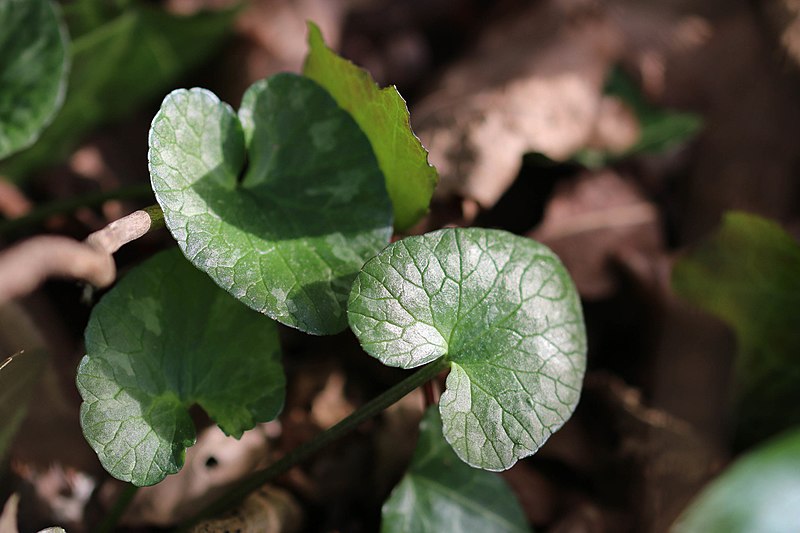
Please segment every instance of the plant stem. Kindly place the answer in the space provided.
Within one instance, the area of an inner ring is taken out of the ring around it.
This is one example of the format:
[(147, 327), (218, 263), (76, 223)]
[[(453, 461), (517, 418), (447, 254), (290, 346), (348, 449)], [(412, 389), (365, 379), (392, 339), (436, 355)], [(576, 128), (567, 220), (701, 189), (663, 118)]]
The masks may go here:
[(255, 473), (237, 484), (221, 497), (206, 508), (204, 512), (194, 518), (187, 526), (195, 523), (200, 520), (214, 516), (231, 509), (248, 495), (266, 483), (307, 459), (326, 446), (354, 429), (365, 421), (379, 413), (434, 377), (448, 365), (440, 359), (423, 367), (361, 407), (337, 424), (315, 436), (310, 440), (299, 446), (265, 469)]
[(97, 206), (109, 200), (134, 199), (152, 197), (152, 190), (150, 184), (144, 184), (119, 188), (111, 191), (96, 192), (80, 196), (72, 197), (47, 204), (34, 210), (22, 217), (6, 221), (0, 222), (0, 236), (7, 237), (27, 228), (39, 224), (51, 216), (70, 213), (80, 208)]
[(134, 497), (139, 487), (132, 484), (127, 484), (114, 503), (113, 507), (98, 526), (93, 530), (97, 533), (109, 533), (115, 530), (118, 523), (128, 506)]

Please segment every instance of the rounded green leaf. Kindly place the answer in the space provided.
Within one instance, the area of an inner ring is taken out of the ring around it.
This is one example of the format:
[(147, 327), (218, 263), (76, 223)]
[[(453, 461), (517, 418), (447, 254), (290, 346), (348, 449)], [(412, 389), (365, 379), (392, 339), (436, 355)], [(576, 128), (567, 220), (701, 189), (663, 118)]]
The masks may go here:
[(52, 119), (60, 107), (65, 93), (68, 67), (67, 51), (68, 37), (56, 5), (48, 0), (0, 0), (0, 93), (0, 158), (5, 157), (34, 143), (42, 130)]
[(188, 409), (196, 403), (228, 434), (238, 437), (257, 423), (272, 420), (282, 409), (285, 385), (276, 326), (271, 320), (247, 308), (220, 289), (184, 259), (176, 249), (157, 255), (130, 272), (95, 306), (86, 330), (86, 354), (78, 368), (77, 385), (83, 399), (80, 416), (84, 434), (106, 469), (115, 477), (141, 486), (154, 484), (181, 468), (186, 448), (194, 444), (195, 430)]
[(386, 245), (391, 234), (391, 205), (371, 145), (352, 118), (315, 82), (297, 75), (280, 74), (256, 83), (246, 92), (239, 115), (204, 89), (178, 90), (167, 96), (151, 127), (149, 161), (153, 189), (165, 215), (166, 224), (186, 256), (217, 283), (247, 305), (283, 323), (313, 334), (332, 334), (347, 327), (345, 307), (352, 281), (363, 263)]
[(676, 533), (748, 533), (752, 532), (795, 533), (800, 526), (800, 430), (794, 429), (747, 454), (737, 461), (705, 489), (678, 521), (672, 530)]
[(438, 172), (428, 161), (428, 153), (411, 129), (409, 113), (405, 101), (394, 86), (380, 89), (368, 72), (338, 55), (327, 47), (317, 26), (309, 22), (309, 52), (304, 65), (303, 73), (323, 86), (336, 99), (337, 103), (350, 113), (370, 140), (386, 180), (386, 186), (393, 205), (395, 225), (398, 230), (408, 229), (426, 213), (438, 179)]
[(350, 324), (366, 351), (388, 365), (411, 369), (442, 357), (452, 365), (440, 406), (446, 439), (465, 463), (489, 470), (504, 470), (521, 458), (531, 455), (570, 417), (578, 401), (585, 367), (586, 341), (580, 301), (573, 284), (561, 262), (548, 248), (531, 240), (499, 230), (475, 229), (446, 229), (395, 242), (364, 266), (353, 286), (348, 309)]
[(420, 425), (420, 436), (411, 464), (405, 476), (392, 492), (382, 509), (381, 533), (416, 533), (452, 531), (501, 532), (518, 533), (529, 531), (525, 516), (513, 492), (499, 475), (475, 469), (461, 462), (446, 442), (442, 434), (442, 422), (436, 408), (432, 406), (427, 411)]

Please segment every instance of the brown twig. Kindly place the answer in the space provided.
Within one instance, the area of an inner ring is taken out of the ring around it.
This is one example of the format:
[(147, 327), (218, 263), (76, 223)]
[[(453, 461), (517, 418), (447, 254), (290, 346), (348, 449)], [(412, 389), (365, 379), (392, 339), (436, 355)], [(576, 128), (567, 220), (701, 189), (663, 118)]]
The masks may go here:
[(163, 226), (163, 215), (157, 205), (146, 209), (137, 211), (112, 223), (91, 235), (83, 242), (60, 236), (38, 236), (22, 242), (0, 254), (0, 303), (28, 294), (49, 278), (71, 278), (85, 281), (99, 288), (110, 286), (116, 278), (116, 269), (112, 254), (125, 244), (142, 236), (152, 229)]

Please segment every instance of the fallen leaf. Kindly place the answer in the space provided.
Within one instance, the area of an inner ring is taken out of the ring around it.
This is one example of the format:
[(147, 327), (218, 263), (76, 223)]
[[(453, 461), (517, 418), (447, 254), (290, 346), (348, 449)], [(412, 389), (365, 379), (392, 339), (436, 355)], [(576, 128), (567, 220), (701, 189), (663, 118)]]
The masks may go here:
[(236, 31), (245, 38), (248, 45), (244, 50), (246, 77), (244, 88), (252, 82), (280, 71), (300, 71), (307, 51), (306, 34), (306, 21), (312, 21), (320, 27), (328, 43), (334, 48), (338, 47), (341, 31), (348, 8), (348, 2), (324, 0), (255, 0), (248, 3), (248, 8), (237, 18)]
[(616, 32), (603, 15), (586, 8), (570, 8), (570, 2), (553, 0), (538, 3), (508, 20), (501, 20), (487, 30), (475, 50), (445, 73), (436, 90), (416, 106), (412, 114), (415, 129), (430, 152), (430, 161), (440, 172), (439, 196), (453, 193), (475, 199), (485, 208), (493, 205), (515, 178), (521, 166), (523, 153), (539, 152), (554, 160), (564, 160), (586, 145), (593, 133), (603, 97), (602, 93), (607, 72), (620, 51)]
[(242, 504), (227, 516), (203, 522), (192, 528), (190, 533), (210, 533), (227, 532), (248, 533), (292, 533), (300, 530), (302, 523), (302, 515), (300, 507), (288, 491), (276, 487), (266, 486), (249, 496)]
[(0, 515), (0, 532), (5, 533), (18, 533), (17, 520), (17, 515), (19, 500), (19, 496), (16, 494), (12, 494), (6, 502)]
[(659, 212), (634, 183), (608, 169), (594, 172), (586, 172), (569, 181), (559, 184), (545, 211), (543, 222), (531, 233), (531, 237), (548, 245), (563, 261), (583, 297), (597, 299), (608, 296), (616, 289), (620, 277), (614, 267), (616, 261), (635, 261), (637, 257), (646, 261), (662, 255), (664, 247)]
[(130, 526), (153, 525), (167, 527), (189, 518), (221, 494), (221, 490), (255, 470), (268, 456), (270, 446), (267, 437), (271, 423), (258, 425), (254, 430), (245, 432), (239, 440), (227, 436), (216, 426), (209, 427), (201, 433), (195, 446), (187, 450), (186, 463), (178, 474), (169, 476), (157, 485), (140, 489), (125, 516), (124, 523)]
[(639, 510), (635, 514), (639, 526), (632, 529), (647, 531), (665, 531), (691, 498), (722, 466), (725, 456), (688, 423), (666, 412), (646, 405), (639, 390), (626, 384), (620, 379), (610, 374), (594, 373), (586, 379), (584, 400), (594, 405), (596, 420), (606, 420), (619, 439), (614, 451), (617, 462), (633, 466), (633, 475), (628, 482)]

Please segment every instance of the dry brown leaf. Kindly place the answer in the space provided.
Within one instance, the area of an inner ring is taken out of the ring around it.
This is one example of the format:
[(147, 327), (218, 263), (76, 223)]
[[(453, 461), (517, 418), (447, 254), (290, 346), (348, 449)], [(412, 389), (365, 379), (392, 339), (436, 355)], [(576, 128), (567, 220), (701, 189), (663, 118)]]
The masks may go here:
[(764, 11), (768, 21), (777, 34), (781, 44), (796, 65), (800, 66), (800, 1), (796, 0), (769, 0), (759, 4)]
[(187, 450), (186, 463), (179, 473), (168, 477), (157, 485), (140, 489), (125, 516), (124, 523), (128, 525), (150, 525), (169, 526), (193, 516), (207, 504), (215, 499), (226, 486), (254, 471), (260, 463), (268, 458), (269, 446), (268, 438), (275, 423), (260, 424), (253, 430), (245, 432), (240, 440), (225, 436), (216, 425), (205, 430), (198, 437), (197, 444)]
[(596, 150), (616, 154), (622, 154), (636, 143), (640, 136), (640, 128), (638, 120), (630, 106), (619, 98), (612, 96), (605, 96), (601, 98), (597, 115), (592, 131), (586, 142), (586, 147)]
[(11, 495), (4, 505), (2, 513), (0, 515), (0, 533), (18, 533), (17, 520), (17, 516), (19, 501), (19, 497), (16, 493)]
[[(17, 493), (13, 493), (6, 502), (0, 514), (0, 533), (19, 533), (18, 524), (19, 502), (20, 498)], [(39, 530), (37, 533), (67, 533), (64, 528), (56, 526), (51, 526)]]
[(800, 78), (779, 42), (785, 47), (790, 45), (789, 39), (800, 40), (800, 32), (796, 31), (800, 3), (796, 0), (773, 0), (753, 3), (707, 0), (702, 3), (670, 0), (655, 3), (630, 0), (609, 0), (609, 16), (624, 38), (623, 64), (630, 70), (638, 73), (645, 92), (653, 103), (697, 113), (703, 116), (703, 131), (692, 148), (689, 160), (680, 170), (661, 179), (669, 179), (673, 206), (680, 216), (676, 218), (676, 238), (682, 242), (690, 242), (711, 231), (724, 211), (732, 209), (752, 211), (787, 223), (796, 217), (800, 182), (797, 178), (797, 125), (800, 120)]
[(633, 493), (639, 508), (638, 513), (641, 529), (648, 531), (664, 531), (674, 520), (683, 508), (708, 480), (719, 472), (724, 463), (724, 455), (715, 445), (707, 440), (690, 424), (664, 411), (644, 405), (640, 391), (627, 385), (618, 377), (603, 373), (596, 373), (587, 377), (585, 388), (587, 400), (599, 405), (606, 414), (603, 419), (609, 422), (620, 438), (617, 453), (621, 459), (629, 461), (636, 465)]
[[(98, 466), (96, 456), (83, 438), (78, 421), (77, 405), (60, 378), (57, 357), (48, 357), (31, 395), (36, 400), (29, 403), (26, 417), (19, 428), (9, 453), (18, 462), (43, 470), (57, 461), (89, 472)], [(32, 311), (31, 307), (20, 302), (7, 302), (0, 305), (0, 353), (6, 354), (21, 351), (46, 353), (65, 357), (64, 339), (56, 325), (57, 315), (42, 314), (43, 310)], [(49, 318), (50, 322), (38, 322), (43, 316)]]
[(0, 179), (0, 215), (7, 219), (12, 219), (21, 217), (28, 213), (32, 208), (32, 204), (26, 196), (16, 185), (1, 178)]
[(615, 261), (631, 262), (641, 258), (646, 264), (649, 258), (663, 255), (663, 242), (658, 211), (644, 196), (634, 184), (609, 170), (587, 172), (559, 185), (546, 208), (543, 222), (529, 235), (549, 246), (559, 255), (572, 276), (581, 295), (587, 298), (600, 298), (610, 295), (616, 288), (618, 275), (614, 270)]
[(320, 392), (316, 395), (312, 402), (311, 413), (311, 420), (323, 430), (328, 429), (349, 415), (355, 410), (355, 406), (346, 398), (345, 391), (346, 377), (342, 371), (338, 369), (334, 369), (328, 376), (324, 386)]
[(300, 71), (307, 51), (306, 34), (306, 21), (312, 21), (319, 26), (329, 46), (335, 48), (338, 44), (345, 15), (351, 0), (253, 0), (237, 20), (236, 25), (237, 32), (244, 36), (252, 46), (246, 48), (248, 84), (279, 71)]
[(270, 486), (265, 486), (249, 496), (245, 500), (238, 508), (224, 517), (203, 522), (190, 529), (191, 533), (215, 533), (226, 532), (249, 533), (292, 533), (300, 530), (302, 523), (302, 512), (300, 507), (289, 492), (279, 488)]
[(416, 131), (431, 154), (430, 159), (441, 174), (438, 195), (456, 194), (477, 200), (484, 207), (492, 206), (513, 181), (519, 171), (523, 153), (540, 152), (555, 160), (564, 160), (586, 145), (593, 133), (601, 108), (603, 86), (609, 68), (619, 55), (619, 38), (603, 14), (592, 7), (574, 7), (575, 3), (564, 0), (550, 0), (536, 3), (510, 20), (501, 20), (491, 27), (473, 52), (446, 72), (437, 90), (416, 106), (412, 114)]

